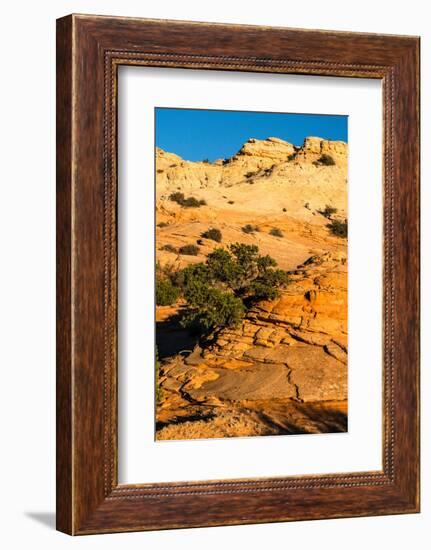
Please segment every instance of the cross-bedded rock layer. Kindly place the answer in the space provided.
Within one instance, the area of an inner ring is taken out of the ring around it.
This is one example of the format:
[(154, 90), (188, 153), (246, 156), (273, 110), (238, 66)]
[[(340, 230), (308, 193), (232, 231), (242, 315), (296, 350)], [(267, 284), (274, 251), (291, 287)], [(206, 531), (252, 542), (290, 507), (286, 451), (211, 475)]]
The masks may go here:
[[(347, 241), (328, 231), (328, 218), (321, 214), (327, 204), (337, 209), (336, 219), (347, 218), (347, 147), (345, 143), (325, 141), (319, 138), (307, 138), (301, 148), (275, 138), (262, 141), (250, 139), (234, 157), (225, 161), (195, 163), (186, 161), (175, 155), (157, 149), (157, 260), (179, 269), (191, 262), (204, 261), (207, 254), (217, 246), (225, 246), (233, 242), (257, 244), (261, 253), (273, 256), (281, 267), (290, 271), (290, 283), (276, 300), (259, 303), (249, 311), (239, 327), (220, 330), (206, 341), (194, 345), (172, 320), (185, 304), (156, 308), (160, 336), (164, 330), (168, 338), (184, 339), (184, 348), (162, 358), (160, 374), (161, 400), (157, 408), (157, 439), (175, 439), (347, 431)], [(169, 194), (177, 190), (204, 200), (207, 204), (199, 208), (183, 208), (169, 199)], [(175, 249), (200, 239), (200, 250), (195, 258), (163, 249), (167, 243)], [(220, 244), (200, 236), (209, 227), (218, 227), (224, 237)], [(323, 155), (330, 155), (335, 165), (322, 165), (319, 161)], [(257, 228), (252, 234), (245, 233), (242, 228), (248, 223)], [(283, 236), (279, 238), (270, 234), (273, 227), (279, 228)]]

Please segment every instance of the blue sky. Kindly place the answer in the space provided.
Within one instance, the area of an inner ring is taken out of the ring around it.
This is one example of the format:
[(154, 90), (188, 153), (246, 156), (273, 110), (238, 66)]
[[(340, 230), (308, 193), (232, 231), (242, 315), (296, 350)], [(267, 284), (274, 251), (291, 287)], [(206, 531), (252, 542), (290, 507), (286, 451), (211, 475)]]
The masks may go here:
[(156, 145), (166, 151), (177, 154), (186, 160), (197, 161), (205, 159), (212, 161), (234, 155), (249, 138), (264, 139), (271, 137), (278, 137), (296, 145), (302, 145), (304, 138), (308, 136), (316, 136), (326, 139), (347, 141), (347, 115), (337, 115), (300, 114), (210, 110), (155, 108), (156, 126)]

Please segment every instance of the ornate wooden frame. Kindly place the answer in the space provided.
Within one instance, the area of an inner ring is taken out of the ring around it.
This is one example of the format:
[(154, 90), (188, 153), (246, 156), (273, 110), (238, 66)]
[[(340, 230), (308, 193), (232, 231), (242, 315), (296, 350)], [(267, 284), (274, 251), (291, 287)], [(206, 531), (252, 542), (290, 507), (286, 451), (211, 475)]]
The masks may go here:
[[(70, 534), (79, 534), (343, 517), (419, 512), (419, 38), (414, 37), (123, 18), (73, 15), (57, 20), (57, 529)], [(133, 65), (375, 78), (383, 81), (384, 121), (384, 353), (383, 470), (357, 473), (199, 482), (119, 485), (117, 480), (116, 247), (116, 107), (117, 67), (124, 64)]]

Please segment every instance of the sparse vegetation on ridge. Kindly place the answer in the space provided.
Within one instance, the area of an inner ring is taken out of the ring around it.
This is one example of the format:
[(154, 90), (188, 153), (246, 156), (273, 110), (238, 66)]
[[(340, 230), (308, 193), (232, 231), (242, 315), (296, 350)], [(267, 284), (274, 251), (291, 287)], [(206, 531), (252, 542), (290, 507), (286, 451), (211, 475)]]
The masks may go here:
[(326, 205), (324, 209), (318, 212), (328, 219), (330, 219), (332, 215), (336, 214), (338, 211), (339, 210), (335, 207), (328, 205)]
[(334, 159), (333, 158), (333, 157), (328, 154), (322, 154), (318, 160), (313, 163), (314, 164), (318, 166), (333, 166), (336, 164)]
[(192, 244), (188, 244), (188, 245), (181, 246), (178, 250), (180, 254), (184, 255), (197, 256), (199, 252), (199, 247), (196, 245)]
[(334, 220), (329, 224), (327, 224), (327, 226), (330, 230), (333, 235), (344, 238), (347, 238), (348, 234), (348, 227), (347, 220), (342, 221), (338, 220)]
[(173, 193), (169, 197), (170, 200), (184, 207), (198, 207), (206, 205), (206, 201), (202, 199), (200, 200), (192, 196), (187, 198), (184, 195), (184, 193), (178, 191)]
[(168, 243), (168, 244), (165, 245), (161, 247), (161, 250), (173, 253), (178, 253), (178, 249), (174, 246)]
[(220, 243), (222, 240), (222, 234), (220, 230), (216, 228), (211, 228), (201, 234), (201, 237)]
[(282, 232), (279, 228), (272, 228), (269, 233), (272, 236), (278, 237), (282, 238), (284, 236)]
[(243, 232), (247, 234), (251, 234), (255, 232), (259, 232), (260, 230), (258, 226), (250, 224), (247, 224), (241, 228)]

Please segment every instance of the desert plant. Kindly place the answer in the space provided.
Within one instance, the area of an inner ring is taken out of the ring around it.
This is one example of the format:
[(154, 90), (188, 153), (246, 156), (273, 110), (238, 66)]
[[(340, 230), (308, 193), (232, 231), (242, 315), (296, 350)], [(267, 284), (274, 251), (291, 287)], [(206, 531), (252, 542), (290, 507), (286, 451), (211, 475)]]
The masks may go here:
[(161, 222), (157, 224), (157, 227), (162, 228), (167, 227), (169, 224), (166, 222)]
[(282, 237), (284, 236), (282, 232), (279, 228), (272, 228), (269, 233), (272, 236), (278, 237)]
[(171, 193), (169, 197), (170, 200), (179, 204), (182, 205), (185, 199), (184, 193), (177, 191), (172, 193)]
[(182, 325), (188, 327), (199, 326), (206, 331), (215, 327), (230, 326), (236, 326), (243, 317), (245, 313), (245, 307), (242, 300), (231, 293), (205, 284), (197, 284), (195, 283), (187, 288), (185, 295), (189, 308), (181, 320)]
[(204, 202), (206, 201), (201, 202), (201, 201), (194, 197), (189, 197), (183, 200), (182, 206), (187, 207), (196, 208), (206, 203)]
[(295, 159), (296, 155), (296, 153), (291, 153), (293, 154), (288, 155), (287, 159), (289, 160), (287, 161), (291, 161)]
[(322, 154), (318, 160), (315, 162), (319, 165), (328, 166), (333, 166), (336, 164), (332, 156), (331, 156), (327, 154)]
[(184, 269), (179, 276), (178, 282), (189, 307), (181, 322), (183, 326), (194, 327), (199, 326), (205, 331), (216, 327), (231, 326), (237, 325), (244, 315), (248, 307), (257, 301), (276, 298), (279, 293), (279, 287), (288, 282), (288, 275), (284, 270), (274, 269), (277, 265), (276, 261), (269, 256), (260, 256), (257, 246), (236, 243), (229, 246), (227, 250), (220, 248), (216, 249), (207, 256), (206, 263), (195, 264)]
[[(219, 248), (208, 255), (206, 264), (210, 279), (223, 284), (238, 296), (248, 300), (254, 301), (254, 296), (253, 289), (250, 285), (254, 282), (258, 282), (277, 285), (281, 284), (284, 272), (283, 270), (273, 270), (277, 265), (276, 261), (269, 256), (260, 256), (258, 246), (234, 243), (227, 250)], [(273, 277), (275, 271), (279, 272), (280, 280), (276, 279), (269, 280), (268, 277)]]
[(156, 305), (163, 306), (171, 305), (175, 303), (178, 299), (180, 295), (180, 290), (178, 287), (174, 286), (170, 279), (164, 279), (156, 278)]
[(348, 227), (347, 220), (342, 221), (338, 220), (334, 220), (329, 224), (327, 226), (333, 235), (344, 238), (347, 238), (348, 234)]
[(197, 245), (193, 244), (190, 244), (182, 246), (178, 250), (180, 254), (184, 255), (197, 256), (199, 252), (199, 248)]
[(247, 224), (241, 228), (243, 232), (247, 234), (251, 234), (255, 232), (259, 232), (259, 227), (251, 224)]
[(209, 159), (207, 158), (206, 158), (202, 160), (203, 163), (208, 164), (210, 163)]
[(330, 219), (332, 215), (337, 213), (338, 211), (339, 210), (335, 207), (328, 205), (326, 205), (324, 209), (319, 212), (325, 217), (329, 219)]
[(206, 205), (206, 201), (202, 199), (200, 201), (194, 197), (190, 197), (186, 198), (182, 192), (176, 191), (169, 196), (169, 199), (174, 202), (175, 202), (181, 206), (186, 207), (198, 207), (204, 205)]
[(173, 253), (178, 253), (178, 249), (174, 246), (168, 243), (168, 244), (162, 246), (161, 249), (161, 250)]
[(234, 202), (233, 200), (229, 200), (228, 203), (229, 204), (231, 205), (235, 203)]
[[(211, 329), (237, 325), (243, 317), (248, 308), (258, 301), (276, 298), (279, 294), (279, 288), (289, 282), (288, 272), (277, 268), (277, 263), (270, 255), (261, 256), (257, 246), (235, 243), (225, 248), (217, 248), (208, 255), (205, 263), (192, 264), (177, 272), (172, 264), (163, 266), (156, 264), (156, 301), (158, 305), (172, 304), (181, 296), (186, 300), (187, 308), (180, 321), (182, 326), (206, 332)], [(181, 249), (198, 246), (193, 245), (186, 245)]]
[(222, 241), (222, 234), (220, 230), (216, 228), (211, 228), (201, 234), (202, 237), (208, 239), (212, 240), (219, 243)]

